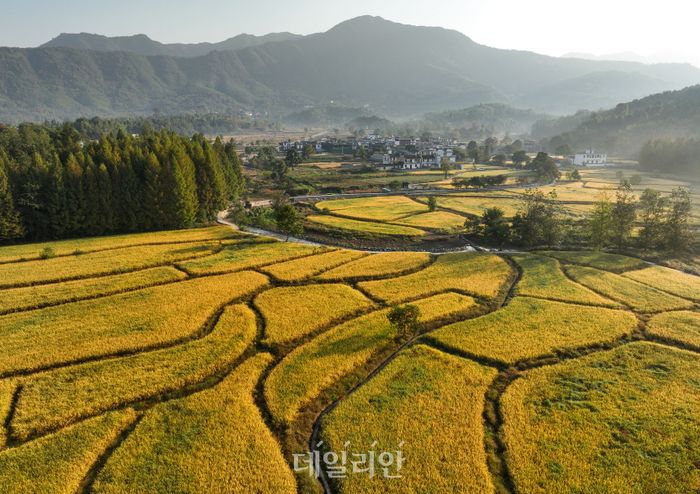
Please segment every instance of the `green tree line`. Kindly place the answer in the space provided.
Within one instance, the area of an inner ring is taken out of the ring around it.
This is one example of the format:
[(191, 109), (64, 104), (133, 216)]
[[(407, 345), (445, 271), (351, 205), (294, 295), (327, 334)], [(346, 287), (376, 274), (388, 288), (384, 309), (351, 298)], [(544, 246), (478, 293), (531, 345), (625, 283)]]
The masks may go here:
[[(535, 189), (526, 191), (514, 217), (509, 221), (502, 209), (496, 207), (484, 209), (482, 216), (466, 220), (465, 226), (468, 231), (493, 245), (513, 244), (527, 247), (556, 246), (562, 243), (587, 245), (596, 249), (605, 248), (621, 251), (631, 248), (676, 252), (681, 252), (690, 248), (697, 239), (691, 224), (692, 200), (687, 189), (680, 187), (665, 195), (653, 189), (645, 189), (638, 199), (626, 181), (619, 186), (613, 199), (604, 195), (585, 218), (578, 220), (568, 217), (555, 192), (547, 194)], [(635, 228), (639, 233), (634, 236)]]
[(696, 174), (700, 173), (700, 140), (689, 138), (681, 138), (677, 139), (655, 139), (647, 141), (640, 152), (639, 160), (640, 166), (643, 170), (654, 171), (659, 171), (669, 173)]
[(199, 133), (188, 139), (168, 131), (147, 131), (142, 135), (134, 136), (121, 131), (92, 140), (84, 139), (70, 123), (58, 128), (23, 123), (17, 127), (0, 127), (0, 241), (53, 239), (188, 227), (213, 220), (218, 212), (241, 196), (244, 185), (240, 162), (232, 142), (224, 143), (220, 138), (211, 143)]

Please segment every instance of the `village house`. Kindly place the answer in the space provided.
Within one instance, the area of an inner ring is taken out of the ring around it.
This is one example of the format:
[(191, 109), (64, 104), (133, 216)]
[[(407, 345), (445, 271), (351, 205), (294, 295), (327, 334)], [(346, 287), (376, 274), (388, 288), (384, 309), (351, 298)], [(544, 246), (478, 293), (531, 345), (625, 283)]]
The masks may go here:
[(578, 153), (571, 157), (573, 164), (577, 166), (604, 166), (608, 164), (607, 159), (607, 154), (597, 152), (593, 149), (589, 149), (582, 153)]

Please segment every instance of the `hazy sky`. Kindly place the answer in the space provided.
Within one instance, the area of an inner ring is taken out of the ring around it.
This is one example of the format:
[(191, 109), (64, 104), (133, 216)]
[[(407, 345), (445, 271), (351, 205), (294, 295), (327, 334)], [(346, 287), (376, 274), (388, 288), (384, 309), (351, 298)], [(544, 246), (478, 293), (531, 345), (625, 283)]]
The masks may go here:
[(394, 21), (412, 24), (442, 26), (458, 30), (480, 43), (497, 47), (523, 49), (556, 56), (571, 52), (604, 54), (630, 51), (668, 61), (687, 61), (700, 65), (700, 30), (697, 26), (700, 3), (695, 0), (576, 0), (341, 0), (62, 0), (0, 0), (0, 46), (36, 46), (63, 32), (92, 32), (111, 36), (144, 33), (157, 40), (165, 42), (219, 41), (243, 32), (254, 34), (283, 31), (305, 34), (326, 30), (341, 21), (363, 14), (379, 15)]

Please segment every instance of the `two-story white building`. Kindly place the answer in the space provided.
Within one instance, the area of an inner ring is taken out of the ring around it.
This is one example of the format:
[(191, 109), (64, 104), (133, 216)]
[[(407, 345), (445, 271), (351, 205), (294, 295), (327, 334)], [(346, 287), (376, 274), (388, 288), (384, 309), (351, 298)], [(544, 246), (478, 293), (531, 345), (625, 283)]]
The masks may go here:
[(599, 153), (592, 149), (588, 149), (583, 153), (578, 153), (573, 156), (572, 160), (574, 165), (579, 166), (603, 166), (607, 165), (607, 158), (608, 158), (606, 153)]

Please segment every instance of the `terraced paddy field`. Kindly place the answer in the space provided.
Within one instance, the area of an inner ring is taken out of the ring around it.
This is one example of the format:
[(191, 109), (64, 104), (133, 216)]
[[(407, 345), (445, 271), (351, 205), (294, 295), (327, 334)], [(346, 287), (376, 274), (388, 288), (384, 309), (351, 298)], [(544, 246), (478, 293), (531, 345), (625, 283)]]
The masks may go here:
[[(658, 494), (700, 490), (700, 454), (700, 278), (628, 257), (588, 252), (546, 252), (526, 254), (390, 252), (377, 254), (296, 244), (242, 235), (222, 226), (200, 229), (6, 247), (0, 249), (0, 493), (248, 493), (321, 493), (324, 485), (338, 493), (406, 492), (543, 493), (557, 492)], [(413, 218), (424, 229), (437, 217), (412, 200), (383, 204), (392, 222)], [(418, 323), (404, 333), (388, 319), (393, 307), (416, 306)], [(299, 454), (319, 454), (318, 469), (300, 468)], [(358, 469), (352, 462), (372, 453), (375, 459)]]

